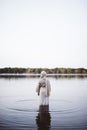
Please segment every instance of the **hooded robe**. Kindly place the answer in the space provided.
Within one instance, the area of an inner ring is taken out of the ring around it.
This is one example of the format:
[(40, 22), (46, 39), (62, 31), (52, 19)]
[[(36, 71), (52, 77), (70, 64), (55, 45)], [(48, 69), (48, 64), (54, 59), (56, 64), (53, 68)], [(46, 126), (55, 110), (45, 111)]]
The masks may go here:
[(49, 81), (46, 77), (46, 73), (47, 72), (43, 71), (41, 73), (40, 79), (38, 83), (38, 85), (36, 89), (36, 91), (38, 94), (39, 97), (40, 95), (40, 105), (49, 105), (49, 98), (51, 90), (51, 86)]

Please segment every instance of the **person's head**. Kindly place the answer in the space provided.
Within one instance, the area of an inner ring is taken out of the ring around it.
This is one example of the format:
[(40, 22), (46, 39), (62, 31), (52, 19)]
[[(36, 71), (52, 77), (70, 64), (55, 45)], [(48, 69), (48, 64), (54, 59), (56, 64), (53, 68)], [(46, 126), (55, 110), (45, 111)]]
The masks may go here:
[(40, 77), (42, 78), (46, 77), (47, 73), (44, 71), (42, 71)]

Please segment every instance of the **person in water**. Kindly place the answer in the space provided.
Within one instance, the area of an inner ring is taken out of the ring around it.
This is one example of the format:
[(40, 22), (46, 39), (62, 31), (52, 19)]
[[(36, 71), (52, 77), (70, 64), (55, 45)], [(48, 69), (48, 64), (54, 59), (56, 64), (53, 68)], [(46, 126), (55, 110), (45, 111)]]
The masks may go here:
[(40, 98), (40, 105), (49, 105), (49, 98), (51, 90), (51, 87), (50, 82), (47, 78), (47, 75), (45, 71), (42, 71), (40, 77), (40, 79), (37, 86), (36, 91), (38, 95)]

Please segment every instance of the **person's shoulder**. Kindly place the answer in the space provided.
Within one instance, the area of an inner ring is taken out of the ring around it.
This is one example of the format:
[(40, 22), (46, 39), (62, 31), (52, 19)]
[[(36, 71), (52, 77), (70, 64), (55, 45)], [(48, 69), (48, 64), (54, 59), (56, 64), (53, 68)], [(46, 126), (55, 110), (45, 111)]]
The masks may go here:
[(41, 78), (40, 77), (39, 82), (43, 82), (44, 80), (44, 78)]
[(48, 78), (45, 80), (48, 82), (50, 82)]

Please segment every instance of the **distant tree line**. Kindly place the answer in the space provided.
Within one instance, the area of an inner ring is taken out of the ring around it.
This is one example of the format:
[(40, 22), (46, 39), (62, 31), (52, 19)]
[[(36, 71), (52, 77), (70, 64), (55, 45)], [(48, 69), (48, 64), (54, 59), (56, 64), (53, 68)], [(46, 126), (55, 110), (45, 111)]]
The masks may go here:
[(87, 69), (83, 68), (51, 68), (53, 69), (45, 68), (13, 68), (9, 67), (7, 68), (0, 68), (0, 74), (7, 73), (11, 73), (12, 75), (12, 73), (16, 74), (19, 73), (17, 74), (28, 73), (33, 73), (37, 74), (41, 73), (42, 69), (43, 70), (50, 74), (55, 74), (53, 73), (58, 74), (87, 74)]

